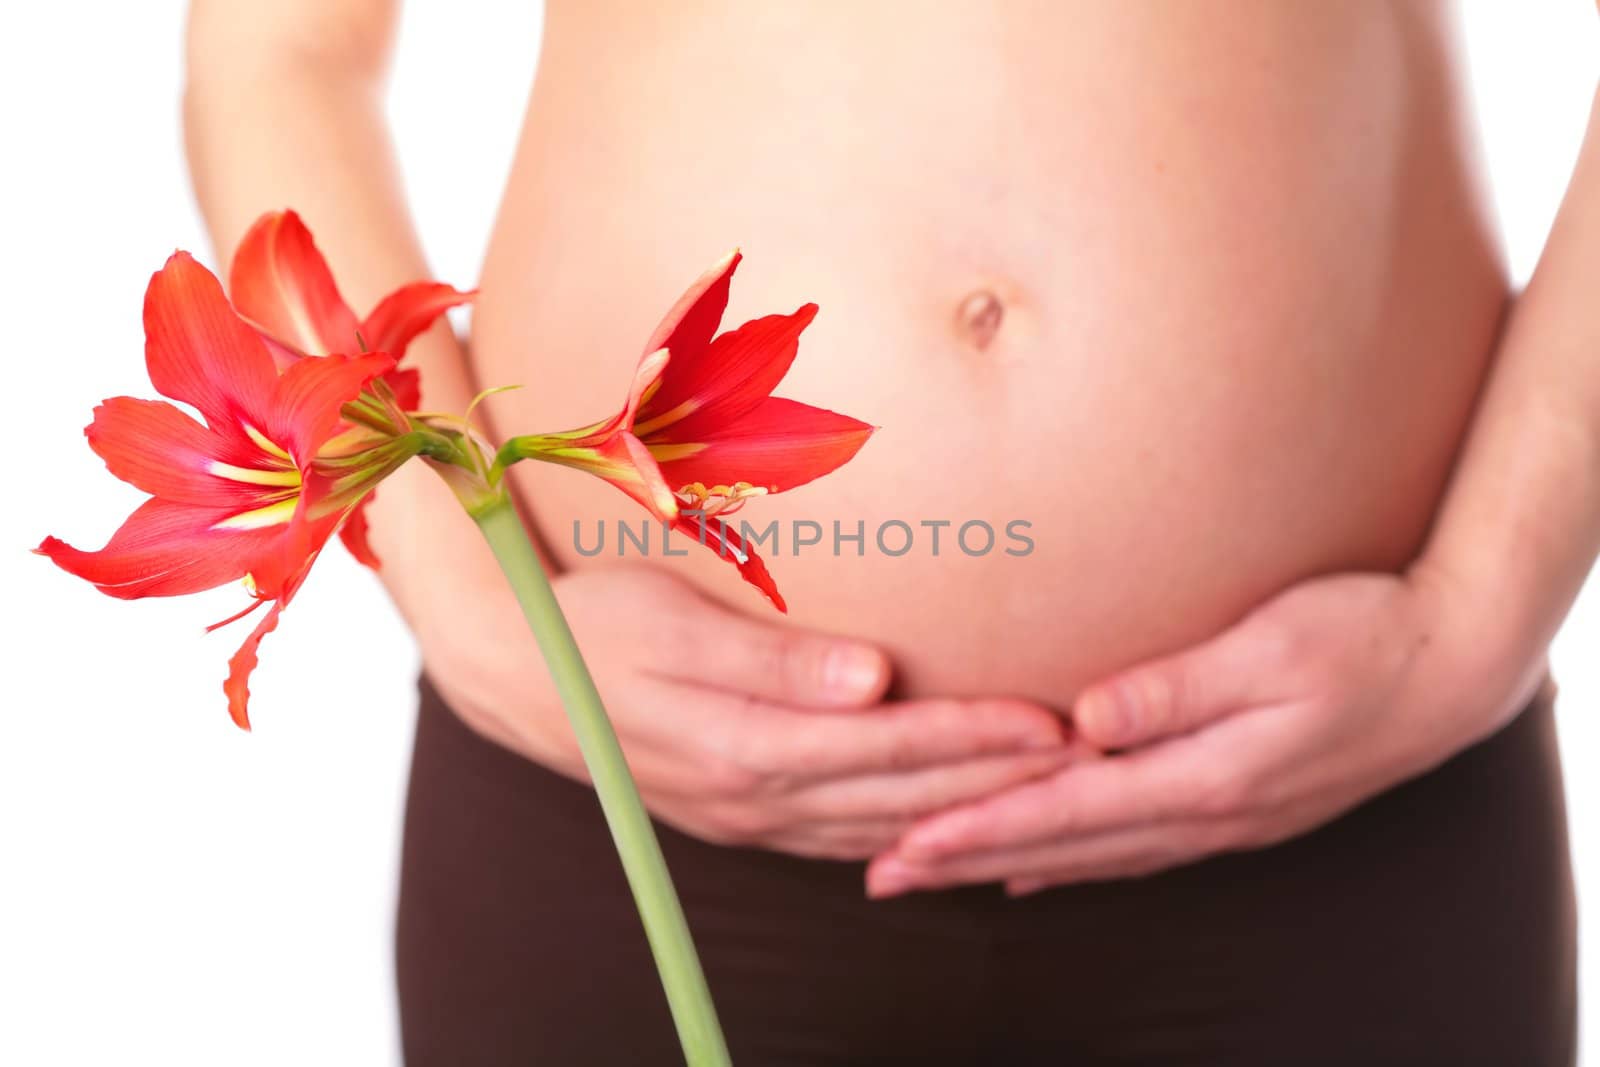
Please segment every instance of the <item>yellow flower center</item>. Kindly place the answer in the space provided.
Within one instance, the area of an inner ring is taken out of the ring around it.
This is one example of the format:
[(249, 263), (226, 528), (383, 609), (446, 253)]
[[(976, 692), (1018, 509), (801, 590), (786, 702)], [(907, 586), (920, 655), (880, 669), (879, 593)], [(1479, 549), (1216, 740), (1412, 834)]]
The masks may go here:
[(262, 487), (265, 491), (256, 496), (258, 506), (235, 514), (213, 524), (212, 529), (225, 530), (256, 529), (287, 523), (293, 517), (303, 482), (302, 475), (288, 452), (252, 426), (245, 424), (244, 429), (249, 438), (262, 450), (259, 467), (247, 467), (216, 461), (209, 463), (206, 469), (214, 476), (245, 485)]

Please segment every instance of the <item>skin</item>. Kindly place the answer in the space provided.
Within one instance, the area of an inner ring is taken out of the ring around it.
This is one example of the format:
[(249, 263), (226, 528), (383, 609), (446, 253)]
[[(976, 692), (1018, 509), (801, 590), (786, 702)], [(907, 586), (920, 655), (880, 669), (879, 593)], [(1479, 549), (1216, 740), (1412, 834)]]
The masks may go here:
[[(645, 567), (618, 568), (606, 576), (573, 572), (552, 561), (557, 591), (601, 688), (647, 805), (680, 828), (708, 840), (771, 847), (807, 856), (862, 859), (891, 845), (913, 819), (1036, 777), (1074, 757), (1057, 714), (1035, 701), (983, 697), (885, 701), (891, 667), (881, 648), (777, 625), (771, 615), (748, 616), (708, 599), (683, 580)], [(192, 179), (216, 247), (230, 250), (267, 205), (294, 205), (311, 224), (349, 302), (364, 309), (396, 285), (429, 275), (404, 203), (383, 116), (381, 89), (398, 14), (396, 4), (310, 1), (270, 4), (196, 0), (189, 22), (185, 129)], [(434, 682), (469, 726), (513, 750), (576, 778), (583, 772), (564, 715), (513, 599), (484, 543), (443, 484), (421, 464), (410, 464), (384, 483), (370, 512), (385, 586), (412, 627)], [(442, 325), (412, 343), (406, 359), (424, 372), (424, 409), (463, 412), (479, 388), (461, 347)], [(473, 603), (474, 611), (438, 613), (433, 605)]]
[[(746, 247), (729, 321), (816, 300), (824, 308), (781, 392), (885, 426), (856, 461), (817, 485), (751, 505), (752, 520), (1029, 519), (1038, 547), (1032, 557), (785, 555), (769, 560), (795, 611), (780, 622), (710, 556), (623, 565), (581, 560), (571, 549), (570, 518), (637, 518), (614, 490), (566, 471), (519, 466), (515, 486), (545, 536), (558, 587), (653, 812), (700, 838), (862, 860), (874, 895), (993, 880), (1018, 890), (1140, 873), (1293, 836), (1438, 763), (1507, 722), (1541, 680), (1544, 651), (1600, 546), (1599, 319), (1585, 290), (1600, 243), (1600, 163), (1592, 136), (1537, 275), (1513, 311), (1473, 170), (1445, 13), (1431, 5), (1254, 5), (1222, 24), (1182, 5), (947, 5), (917, 19), (918, 49), (884, 47), (906, 33), (902, 8), (810, 5), (804, 19), (746, 5), (715, 13), (554, 2), (540, 75), (482, 279), (470, 361), (442, 328), (412, 347), (433, 410), (462, 410), (478, 387), (536, 379), (541, 388), (492, 397), (487, 410), (501, 432), (562, 429), (610, 413), (653, 322), (695, 274), (737, 241)], [(194, 183), (218, 248), (231, 248), (259, 210), (292, 203), (309, 221), (355, 306), (426, 272), (391, 165), (380, 90), (396, 12), (388, 2), (197, 3), (193, 9), (186, 118)], [(444, 695), (473, 728), (532, 759), (581, 777), (561, 713), (492, 561), (443, 488), (418, 464), (384, 485), (372, 516), (384, 577)], [(474, 603), (446, 620), (426, 607)]]

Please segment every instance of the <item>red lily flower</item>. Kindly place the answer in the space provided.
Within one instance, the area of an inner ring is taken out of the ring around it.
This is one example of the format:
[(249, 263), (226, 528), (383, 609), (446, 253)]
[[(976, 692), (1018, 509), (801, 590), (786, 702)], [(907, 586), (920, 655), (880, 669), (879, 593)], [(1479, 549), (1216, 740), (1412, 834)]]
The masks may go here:
[(225, 688), (233, 721), (247, 729), (248, 681), (262, 637), (272, 630), (328, 538), (380, 479), (417, 450), (409, 440), (389, 438), (374, 446), (371, 435), (345, 433), (340, 408), (395, 364), (386, 354), (302, 358), (280, 374), (266, 343), (229, 305), (216, 278), (187, 254), (178, 251), (150, 281), (144, 304), (147, 368), (156, 391), (199, 410), (203, 423), (165, 402), (115, 396), (99, 406), (85, 436), (113, 474), (151, 495), (98, 551), (83, 551), (49, 536), (34, 550), (110, 595), (126, 599), (187, 594), (244, 579), (255, 602), (224, 626), (270, 601), (272, 607), (232, 659)]
[(790, 490), (836, 469), (855, 455), (875, 428), (848, 416), (771, 395), (797, 355), (799, 336), (816, 315), (817, 305), (808, 303), (789, 315), (772, 315), (752, 320), (735, 330), (715, 335), (728, 301), (731, 278), (742, 257), (736, 250), (701, 277), (677, 302), (649, 339), (622, 410), (608, 420), (565, 433), (516, 438), (511, 448), (516, 458), (534, 458), (587, 470), (612, 483), (663, 520), (734, 561), (743, 577), (762, 591), (781, 612), (787, 608), (765, 566), (733, 526), (721, 519), (754, 497)]
[[(360, 321), (340, 294), (327, 263), (298, 214), (291, 210), (267, 213), (255, 222), (236, 250), (229, 275), (229, 291), (236, 310), (263, 334), (281, 370), (303, 357), (382, 351), (400, 361), (410, 341), (450, 308), (470, 301), (474, 295), (437, 282), (417, 282), (400, 287), (385, 297)], [(412, 367), (387, 372), (382, 381), (393, 394), (393, 404), (379, 403), (396, 422), (420, 406), (420, 374)], [(364, 501), (340, 529), (341, 540), (359, 561), (375, 569), (380, 563), (368, 543)]]

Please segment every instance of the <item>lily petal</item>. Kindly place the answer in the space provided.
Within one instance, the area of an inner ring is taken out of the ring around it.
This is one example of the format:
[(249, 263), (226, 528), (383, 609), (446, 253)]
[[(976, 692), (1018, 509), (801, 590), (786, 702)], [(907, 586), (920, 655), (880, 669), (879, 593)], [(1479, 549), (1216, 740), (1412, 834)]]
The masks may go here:
[(632, 432), (622, 432), (613, 440), (621, 444), (636, 480), (619, 486), (642, 504), (658, 519), (666, 520), (675, 519), (678, 513), (676, 498), (647, 447)]
[(343, 515), (339, 511), (312, 518), (313, 508), (328, 491), (327, 482), (314, 477), (307, 480), (292, 514), (269, 549), (252, 562), (250, 574), (256, 597), (287, 603), (299, 589)]
[(245, 730), (251, 729), (248, 718), (249, 678), (257, 664), (259, 645), (264, 637), (276, 628), (284, 603), (279, 601), (273, 604), (240, 648), (229, 660), (229, 674), (223, 688), (228, 698), (230, 716), (236, 725)]
[(717, 427), (742, 417), (770, 395), (788, 371), (796, 355), (800, 333), (811, 323), (818, 309), (816, 304), (806, 304), (791, 315), (772, 315), (756, 319), (719, 336), (704, 349), (681, 354), (676, 350), (656, 392), (641, 406), (634, 432), (645, 439), (694, 440)]
[(308, 466), (317, 450), (341, 425), (341, 406), (355, 398), (372, 379), (393, 368), (394, 360), (383, 352), (356, 357), (337, 355), (305, 358), (297, 362), (276, 379), (271, 394), (263, 430), (272, 441), (289, 452), (301, 468)]
[(844, 415), (783, 398), (766, 397), (747, 415), (694, 443), (656, 443), (653, 438), (648, 444), (668, 485), (680, 486), (696, 482), (708, 485), (731, 485), (743, 481), (775, 493), (788, 490), (831, 472), (852, 458), (875, 430), (872, 426)]
[(610, 483), (662, 520), (670, 520), (677, 515), (677, 500), (650, 451), (636, 436), (624, 429), (601, 431), (615, 423), (614, 419), (603, 424), (577, 431), (543, 435), (526, 435), (510, 439), (503, 449), (514, 453), (516, 460), (530, 459), (573, 468), (592, 474)]
[(699, 278), (677, 301), (654, 331), (644, 348), (646, 354), (664, 348), (683, 356), (702, 349), (709, 344), (717, 329), (727, 305), (732, 276), (743, 256), (736, 248)]
[(396, 405), (404, 412), (413, 412), (419, 410), (421, 406), (420, 372), (415, 368), (399, 368), (384, 374), (384, 380), (394, 394)]
[(144, 304), (147, 367), (152, 383), (161, 394), (198, 408), (212, 429), (227, 432), (242, 420), (259, 427), (264, 419), (263, 400), (270, 395), (277, 373), (273, 360), (258, 334), (240, 319), (228, 302), (217, 279), (185, 252), (176, 252), (150, 281)]
[(265, 214), (247, 232), (235, 254), (229, 275), (229, 289), (238, 312), (280, 341), (306, 354), (359, 353), (356, 316), (340, 295), (328, 265), (300, 217), (293, 210)]
[(366, 507), (375, 493), (372, 493), (358, 505), (339, 528), (340, 539), (352, 556), (361, 564), (375, 570), (380, 569), (380, 561), (370, 544), (369, 537), (369, 528), (365, 512)]
[(274, 554), (261, 560), (252, 572), (259, 596), (289, 600), (298, 589), (336, 529), (361, 563), (376, 568), (379, 564), (366, 541), (366, 521), (362, 509), (383, 479), (418, 453), (416, 440), (399, 439), (369, 451), (362, 466), (328, 469), (319, 461), (307, 469), (295, 511)]
[(623, 409), (610, 419), (587, 431), (587, 437), (593, 441), (609, 437), (620, 429), (631, 429), (646, 398), (657, 391), (670, 361), (670, 351), (664, 348), (653, 351), (642, 358), (636, 368)]
[(236, 529), (217, 526), (232, 515), (227, 508), (201, 507), (152, 498), (135, 510), (100, 551), (84, 551), (49, 536), (35, 550), (68, 572), (92, 582), (102, 592), (122, 599), (180, 595), (210, 589), (242, 578), (274, 551), (283, 533), (283, 525)]
[[(293, 472), (263, 472), (255, 469), (259, 449), (241, 448), (236, 438), (215, 433), (169, 403), (117, 396), (96, 407), (93, 422), (84, 430), (90, 445), (116, 477), (148, 493), (176, 502), (216, 508), (243, 505), (271, 488), (271, 482)], [(234, 477), (218, 476), (217, 471), (234, 472)]]
[(761, 591), (781, 613), (787, 613), (786, 603), (764, 563), (745, 539), (728, 523), (716, 516), (707, 517), (699, 513), (680, 512), (672, 527), (689, 536), (734, 564), (743, 579)]
[(475, 297), (476, 291), (460, 291), (448, 285), (431, 282), (419, 282), (406, 285), (392, 292), (377, 305), (361, 325), (361, 337), (369, 351), (385, 351), (400, 360), (410, 341), (450, 308), (468, 302)]

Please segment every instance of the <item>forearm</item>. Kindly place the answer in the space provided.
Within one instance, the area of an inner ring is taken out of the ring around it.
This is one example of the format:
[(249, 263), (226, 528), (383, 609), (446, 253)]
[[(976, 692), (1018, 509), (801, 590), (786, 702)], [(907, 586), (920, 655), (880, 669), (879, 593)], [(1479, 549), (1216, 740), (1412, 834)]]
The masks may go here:
[(1572, 181), (1534, 276), (1513, 311), (1457, 470), (1419, 565), (1444, 576), (1470, 600), (1468, 609), (1480, 615), (1485, 657), (1510, 664), (1534, 661), (1560, 626), (1600, 548), (1600, 288), (1600, 109), (1597, 105)]
[[(248, 227), (264, 211), (291, 206), (308, 221), (333, 269), (345, 299), (361, 314), (396, 286), (425, 277), (428, 272), (403, 194), (384, 112), (385, 58), (394, 12), (365, 13), (350, 40), (339, 40), (337, 19), (295, 18), (292, 0), (281, 16), (253, 19), (252, 4), (196, 1), (190, 18), (184, 111), (187, 152), (194, 189), (219, 256), (229, 256)], [(434, 392), (471, 393), (459, 352), (447, 344), (448, 330), (441, 326), (430, 338), (428, 385)], [(314, 45), (308, 41), (319, 34), (335, 37)]]
[[(188, 77), (184, 105), (187, 150), (195, 191), (219, 256), (228, 257), (249, 225), (264, 211), (293, 206), (312, 228), (348, 302), (363, 314), (391, 289), (429, 275), (404, 199), (383, 111), (383, 60), (390, 12), (359, 9), (360, 31), (342, 38), (328, 26), (299, 28), (293, 13), (261, 14), (272, 7), (198, 2), (191, 15)], [(447, 571), (454, 600), (464, 584), (481, 580), (485, 588), (499, 588), (494, 563), (444, 486), (422, 464), (411, 464), (385, 482), (370, 511), (373, 544), (384, 565), (380, 575), (427, 649), (427, 603), (439, 601)], [(405, 362), (422, 370), (424, 408), (462, 413), (475, 390), (465, 356), (443, 320), (410, 344)], [(313, 47), (291, 34), (314, 36), (324, 30)]]

